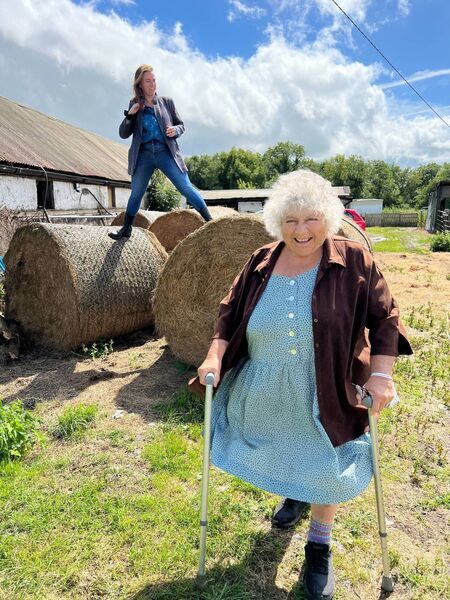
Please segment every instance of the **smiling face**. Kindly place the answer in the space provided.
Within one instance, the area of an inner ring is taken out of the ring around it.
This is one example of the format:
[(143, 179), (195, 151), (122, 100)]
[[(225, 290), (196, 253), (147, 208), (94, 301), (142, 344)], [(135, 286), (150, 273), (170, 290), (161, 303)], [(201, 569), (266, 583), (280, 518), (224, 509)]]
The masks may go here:
[(322, 254), (322, 246), (328, 234), (328, 228), (326, 223), (322, 214), (316, 212), (308, 209), (304, 209), (299, 212), (290, 212), (283, 218), (281, 227), (283, 239), (288, 249), (300, 258), (307, 258), (319, 260)]
[(140, 86), (145, 97), (149, 98), (153, 98), (156, 91), (156, 79), (153, 71), (145, 71), (143, 74), (140, 82)]

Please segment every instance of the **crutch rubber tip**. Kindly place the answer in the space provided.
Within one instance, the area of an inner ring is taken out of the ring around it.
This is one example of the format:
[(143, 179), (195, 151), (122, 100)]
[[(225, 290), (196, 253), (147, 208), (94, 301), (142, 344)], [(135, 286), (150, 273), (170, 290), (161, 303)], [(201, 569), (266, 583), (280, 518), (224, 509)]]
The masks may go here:
[(383, 576), (382, 579), (381, 587), (383, 591), (388, 592), (393, 592), (394, 588), (393, 582), (392, 578), (387, 576)]
[(200, 575), (198, 574), (196, 578), (196, 586), (199, 590), (203, 590), (206, 588), (207, 584), (207, 580), (206, 575)]

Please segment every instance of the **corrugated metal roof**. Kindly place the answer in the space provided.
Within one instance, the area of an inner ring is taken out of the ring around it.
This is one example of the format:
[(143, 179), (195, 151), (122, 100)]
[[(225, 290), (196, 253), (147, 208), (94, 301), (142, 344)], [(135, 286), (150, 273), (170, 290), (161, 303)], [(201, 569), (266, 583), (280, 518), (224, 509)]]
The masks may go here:
[[(269, 188), (263, 189), (246, 189), (214, 190), (205, 190), (201, 192), (206, 201), (221, 200), (243, 200), (241, 201), (256, 199), (264, 200), (269, 196), (270, 190)], [(333, 186), (333, 189), (338, 196), (343, 197), (350, 196), (350, 186)]]
[(130, 178), (127, 172), (127, 147), (71, 125), (32, 109), (15, 103), (0, 96), (0, 162), (25, 166), (43, 167), (48, 170), (68, 172), (80, 175), (130, 182)]

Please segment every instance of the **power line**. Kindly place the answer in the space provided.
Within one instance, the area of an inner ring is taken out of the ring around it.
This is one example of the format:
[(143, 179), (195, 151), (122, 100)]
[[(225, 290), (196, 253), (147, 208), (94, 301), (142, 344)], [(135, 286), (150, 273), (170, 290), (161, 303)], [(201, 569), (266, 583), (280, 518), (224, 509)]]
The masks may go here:
[(335, 5), (347, 18), (352, 24), (364, 37), (372, 46), (401, 78), (413, 91), (433, 112), (446, 126), (450, 128), (450, 124), (446, 122), (446, 121), (433, 107), (403, 75), (370, 39), (353, 20), (341, 7), (335, 0), (331, 0)]

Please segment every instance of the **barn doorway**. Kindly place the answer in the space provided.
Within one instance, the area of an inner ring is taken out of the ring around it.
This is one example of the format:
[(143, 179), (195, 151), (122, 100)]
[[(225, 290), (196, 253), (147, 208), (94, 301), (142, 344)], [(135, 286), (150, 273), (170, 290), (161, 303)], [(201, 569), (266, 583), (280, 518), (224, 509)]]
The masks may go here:
[(53, 181), (43, 180), (36, 180), (37, 192), (37, 208), (40, 209), (46, 208), (47, 209), (54, 209), (54, 202)]

